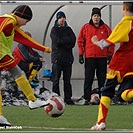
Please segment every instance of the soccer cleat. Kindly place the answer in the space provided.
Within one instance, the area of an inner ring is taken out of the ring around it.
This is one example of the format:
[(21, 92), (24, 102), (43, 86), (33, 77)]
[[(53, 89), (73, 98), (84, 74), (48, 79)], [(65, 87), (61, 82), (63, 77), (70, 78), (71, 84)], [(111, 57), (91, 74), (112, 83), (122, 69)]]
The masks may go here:
[(97, 122), (92, 128), (91, 126), (91, 130), (105, 130), (106, 127), (105, 122), (104, 124), (103, 122), (99, 124)]
[(40, 85), (39, 84), (32, 81), (31, 80), (30, 84), (32, 87), (36, 87)]
[(0, 118), (0, 126), (11, 126), (11, 125), (3, 115), (1, 115)]
[(29, 107), (31, 110), (34, 109), (42, 107), (49, 105), (50, 104), (46, 101), (43, 101), (38, 99), (35, 101), (29, 101)]
[(39, 80), (35, 77), (32, 81), (35, 83), (39, 83)]

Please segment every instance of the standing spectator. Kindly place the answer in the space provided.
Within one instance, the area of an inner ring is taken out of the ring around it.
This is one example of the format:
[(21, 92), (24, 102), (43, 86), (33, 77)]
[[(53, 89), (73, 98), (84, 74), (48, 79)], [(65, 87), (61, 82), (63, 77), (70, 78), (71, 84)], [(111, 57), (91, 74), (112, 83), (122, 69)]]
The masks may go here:
[(50, 36), (51, 36), (52, 44), (52, 63), (53, 81), (53, 86), (52, 90), (59, 95), (60, 95), (59, 85), (59, 81), (61, 76), (61, 72), (63, 72), (64, 90), (64, 99), (65, 103), (69, 105), (73, 105), (74, 103), (71, 98), (72, 96), (72, 87), (70, 82), (71, 78), (72, 70), (72, 65), (74, 60), (73, 53), (72, 51), (75, 45), (76, 39), (75, 33), (73, 32), (72, 28), (68, 26), (66, 20), (66, 16), (64, 12), (60, 11), (56, 14), (56, 20), (54, 25), (52, 28)]
[[(79, 63), (82, 64), (85, 62), (85, 72), (84, 89), (84, 97), (85, 101), (84, 105), (89, 105), (90, 103), (90, 99), (93, 81), (95, 76), (95, 70), (96, 72), (96, 76), (98, 81), (98, 85), (99, 93), (100, 95), (100, 88), (103, 87), (104, 83), (105, 83), (107, 67), (107, 61), (109, 58), (109, 62), (110, 61), (114, 52), (114, 46), (102, 50), (97, 46), (93, 44), (91, 40), (92, 36), (97, 35), (99, 39), (105, 39), (111, 34), (111, 30), (107, 24), (105, 24), (101, 18), (101, 10), (98, 8), (93, 8), (92, 11), (91, 18), (89, 22), (89, 23), (84, 24), (80, 30), (78, 37), (78, 45), (79, 59)], [(85, 61), (84, 60), (85, 57)]]
[[(28, 100), (29, 102), (29, 107), (30, 109), (34, 109), (45, 106), (49, 104), (47, 101), (43, 101), (36, 98), (32, 89), (28, 81), (22, 73), (22, 70), (17, 66), (15, 61), (12, 55), (11, 49), (12, 47), (13, 41), (15, 41), (28, 46), (32, 47), (41, 51), (48, 52), (48, 54), (51, 50), (50, 48), (42, 45), (37, 42), (32, 38), (25, 33), (20, 27), (27, 24), (32, 18), (32, 12), (31, 8), (27, 5), (19, 5), (19, 6), (15, 8), (12, 12), (13, 13), (2, 15), (4, 16), (0, 16), (0, 71), (5, 70), (7, 70), (13, 75), (18, 86), (24, 94)], [(0, 125), (3, 126), (12, 126), (2, 114), (2, 96), (0, 91)]]
[[(46, 62), (45, 61), (42, 57), (37, 51), (33, 50), (33, 48), (24, 45), (19, 43), (15, 48), (13, 52), (13, 55), (16, 61), (16, 62), (21, 69), (22, 70), (25, 72), (27, 78), (32, 86), (38, 86), (38, 82), (39, 82), (37, 78), (37, 74), (38, 72), (42, 67), (42, 62)], [(31, 37), (31, 34), (28, 32), (24, 32), (27, 34)]]
[(122, 11), (123, 18), (122, 19), (116, 26), (112, 32), (112, 34), (106, 39), (100, 39), (96, 36), (92, 37), (92, 42), (98, 46), (102, 49), (103, 49), (112, 45), (114, 45), (120, 43), (120, 47), (118, 49), (115, 53), (110, 63), (108, 68), (109, 68), (106, 78), (107, 78), (106, 82), (103, 88), (102, 89), (101, 96), (98, 113), (97, 121), (95, 125), (90, 129), (95, 130), (105, 130), (106, 126), (106, 120), (108, 112), (108, 110), (110, 106), (111, 99), (114, 97), (115, 93), (115, 88), (120, 82), (120, 86), (117, 92), (117, 97), (122, 101), (132, 101), (133, 99), (133, 57), (132, 59), (133, 51), (133, 2), (123, 2)]

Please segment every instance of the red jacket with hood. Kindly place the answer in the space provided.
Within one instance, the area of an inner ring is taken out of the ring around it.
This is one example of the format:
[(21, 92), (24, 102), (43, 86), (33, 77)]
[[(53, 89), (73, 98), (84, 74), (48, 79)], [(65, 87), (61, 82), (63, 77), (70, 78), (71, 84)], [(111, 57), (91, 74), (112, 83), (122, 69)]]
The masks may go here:
[(86, 59), (87, 58), (104, 58), (110, 56), (112, 56), (114, 52), (114, 45), (111, 46), (102, 50), (101, 49), (101, 48), (97, 46), (92, 43), (91, 38), (95, 35), (97, 36), (99, 40), (108, 38), (108, 37), (111, 33), (112, 32), (109, 26), (106, 24), (101, 20), (100, 21), (99, 27), (95, 27), (92, 21), (92, 18), (89, 23), (84, 24), (81, 28), (78, 36), (78, 49), (79, 55), (84, 55)]

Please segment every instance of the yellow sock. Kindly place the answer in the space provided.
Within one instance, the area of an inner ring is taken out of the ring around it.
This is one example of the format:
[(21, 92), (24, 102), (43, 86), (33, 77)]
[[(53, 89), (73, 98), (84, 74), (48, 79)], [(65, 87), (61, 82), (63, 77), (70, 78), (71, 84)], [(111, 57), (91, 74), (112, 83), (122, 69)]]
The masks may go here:
[(36, 76), (38, 72), (37, 70), (33, 69), (29, 77), (29, 81), (32, 81)]
[(133, 89), (127, 89), (129, 90), (125, 90), (121, 95), (122, 99), (125, 101), (129, 101), (133, 100)]
[(98, 115), (98, 121), (97, 121), (99, 125), (101, 122), (104, 122), (105, 124), (107, 115), (108, 112), (108, 109), (110, 105), (110, 98), (106, 96), (102, 96), (100, 101)]
[(0, 92), (0, 115), (2, 115), (2, 100), (1, 89)]
[(15, 80), (17, 84), (27, 98), (29, 100), (36, 101), (36, 98), (32, 89), (30, 85), (28, 80), (26, 79), (24, 75), (21, 75), (20, 77)]

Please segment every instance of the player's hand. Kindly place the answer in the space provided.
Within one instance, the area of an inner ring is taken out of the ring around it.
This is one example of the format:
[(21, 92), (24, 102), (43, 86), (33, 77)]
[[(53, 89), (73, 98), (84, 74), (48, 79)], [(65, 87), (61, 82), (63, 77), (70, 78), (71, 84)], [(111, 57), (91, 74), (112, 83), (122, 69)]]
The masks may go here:
[(45, 62), (45, 59), (41, 58), (40, 59), (41, 62)]
[(98, 43), (98, 37), (96, 35), (92, 37), (91, 40), (93, 43), (97, 45)]
[(45, 52), (50, 53), (51, 52), (51, 48), (50, 47), (46, 47), (45, 50)]

